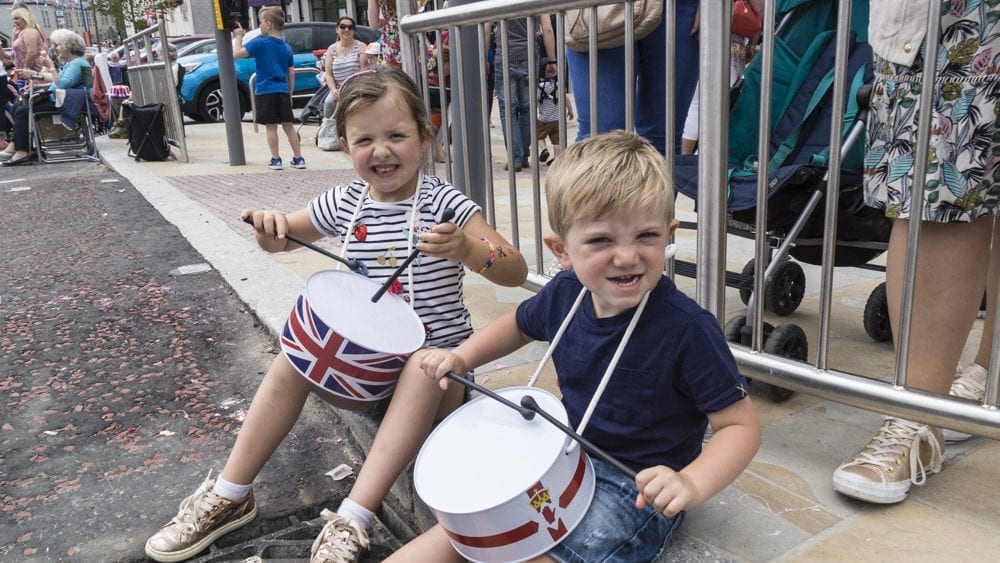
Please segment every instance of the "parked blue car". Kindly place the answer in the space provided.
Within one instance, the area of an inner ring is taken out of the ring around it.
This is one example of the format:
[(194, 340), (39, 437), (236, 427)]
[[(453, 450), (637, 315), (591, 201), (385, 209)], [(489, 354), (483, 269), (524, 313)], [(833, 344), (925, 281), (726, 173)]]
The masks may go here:
[[(181, 86), (181, 109), (184, 114), (197, 121), (217, 122), (223, 120), (222, 92), (220, 83), (217, 54), (211, 53), (180, 57), (177, 62), (186, 69)], [(321, 53), (338, 40), (335, 22), (294, 22), (286, 24), (282, 31), (282, 37), (293, 48), (295, 68), (316, 69), (317, 52)], [(255, 73), (255, 61), (251, 58), (234, 60), (242, 114), (250, 111), (251, 105), (250, 77)], [(294, 107), (304, 106), (319, 87), (319, 75), (311, 72), (304, 72), (296, 75), (293, 102)], [(356, 39), (366, 43), (379, 40), (379, 33), (367, 26), (357, 26)], [(259, 35), (259, 30), (251, 30), (245, 36), (244, 43)]]

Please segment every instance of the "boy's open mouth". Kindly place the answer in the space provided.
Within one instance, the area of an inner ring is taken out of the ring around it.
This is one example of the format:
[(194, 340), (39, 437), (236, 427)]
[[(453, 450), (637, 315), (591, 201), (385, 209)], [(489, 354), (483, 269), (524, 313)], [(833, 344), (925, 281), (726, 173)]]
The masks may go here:
[(618, 285), (624, 285), (622, 286), (632, 285), (638, 282), (642, 275), (636, 275), (622, 276), (609, 278), (612, 282)]

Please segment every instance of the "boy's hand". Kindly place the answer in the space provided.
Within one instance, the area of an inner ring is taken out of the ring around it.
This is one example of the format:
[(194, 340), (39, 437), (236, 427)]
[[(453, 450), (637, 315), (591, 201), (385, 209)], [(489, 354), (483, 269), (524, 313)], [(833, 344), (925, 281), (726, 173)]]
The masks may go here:
[(239, 20), (234, 20), (235, 27), (233, 30), (233, 34), (238, 37), (242, 38), (245, 33), (245, 31), (241, 24)]
[(666, 466), (654, 466), (643, 470), (636, 475), (636, 482), (639, 493), (636, 499), (636, 505), (637, 509), (643, 509), (648, 505), (670, 517), (674, 516), (691, 505), (696, 497), (696, 489), (690, 477), (674, 471)]
[(452, 352), (446, 350), (434, 349), (428, 349), (421, 359), (420, 368), (431, 378), (438, 381), (440, 386), (443, 390), (447, 390), (449, 380), (444, 375), (450, 371), (460, 374), (465, 374), (467, 371), (467, 367), (462, 359)]
[(241, 214), (241, 219), (245, 220), (251, 217), (253, 226), (259, 235), (265, 236), (273, 240), (283, 240), (288, 232), (288, 224), (287, 219), (284, 213), (272, 210), (266, 211), (256, 211), (249, 209), (245, 209)]
[(468, 238), (459, 226), (453, 222), (447, 221), (433, 226), (431, 230), (420, 234), (420, 241), (417, 245), (417, 249), (425, 255), (444, 258), (457, 262), (461, 262), (467, 250)]

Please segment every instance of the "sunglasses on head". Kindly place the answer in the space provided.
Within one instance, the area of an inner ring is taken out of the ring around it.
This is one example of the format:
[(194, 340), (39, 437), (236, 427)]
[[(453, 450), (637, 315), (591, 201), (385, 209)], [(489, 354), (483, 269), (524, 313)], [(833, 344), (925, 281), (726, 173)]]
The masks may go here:
[(339, 24), (339, 29), (344, 30), (354, 30), (355, 26), (347, 24)]

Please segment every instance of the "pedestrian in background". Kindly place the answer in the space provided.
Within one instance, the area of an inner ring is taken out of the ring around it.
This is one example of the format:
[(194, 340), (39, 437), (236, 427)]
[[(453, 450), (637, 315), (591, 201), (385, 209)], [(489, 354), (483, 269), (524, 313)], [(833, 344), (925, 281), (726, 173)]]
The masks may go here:
[(243, 46), (244, 29), (238, 22), (234, 34), (234, 59), (253, 57), (255, 61), (256, 78), (254, 95), (257, 101), (256, 122), (265, 126), (267, 143), (271, 158), (267, 168), (280, 171), (284, 166), (279, 154), (279, 143), (277, 129), (280, 123), (293, 152), (292, 167), (299, 169), (307, 168), (301, 153), (300, 140), (293, 123), (292, 96), (295, 81), (293, 53), (291, 47), (282, 39), (280, 34), (285, 22), (284, 14), (280, 7), (268, 6), (261, 9), (259, 15), (260, 35)]

